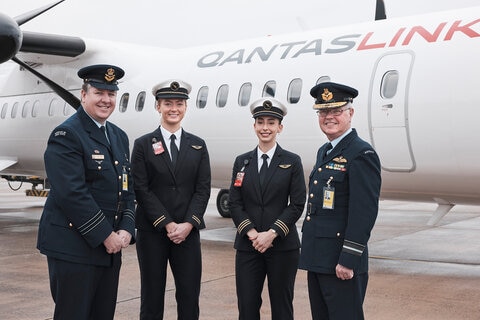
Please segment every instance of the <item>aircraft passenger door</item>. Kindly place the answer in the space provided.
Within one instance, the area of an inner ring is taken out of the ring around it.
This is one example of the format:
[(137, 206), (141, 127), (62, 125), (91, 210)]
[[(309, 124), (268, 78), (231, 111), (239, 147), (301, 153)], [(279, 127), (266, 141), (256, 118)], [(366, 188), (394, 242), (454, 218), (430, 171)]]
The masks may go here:
[(370, 120), (370, 133), (372, 143), (379, 155), (383, 170), (392, 171), (410, 172), (415, 170), (415, 161), (412, 151), (409, 131), (408, 114), (408, 98), (410, 75), (414, 59), (413, 53), (409, 51), (404, 51), (400, 52), (390, 53), (379, 58), (374, 69), (371, 82), (369, 110)]

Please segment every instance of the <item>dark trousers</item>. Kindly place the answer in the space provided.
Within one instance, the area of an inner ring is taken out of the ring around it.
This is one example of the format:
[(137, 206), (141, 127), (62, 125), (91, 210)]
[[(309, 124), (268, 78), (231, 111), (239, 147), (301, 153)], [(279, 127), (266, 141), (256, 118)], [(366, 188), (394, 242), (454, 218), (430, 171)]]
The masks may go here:
[(268, 289), (271, 307), (272, 320), (294, 320), (293, 309), (294, 287), (299, 258), (299, 249), (286, 251), (274, 251), (268, 250), (262, 254), (256, 251), (236, 251), (236, 282), (239, 316), (239, 320), (256, 320), (260, 319), (260, 310), (262, 302), (261, 296), (266, 276), (268, 280)]
[(363, 303), (366, 291), (368, 280), (368, 273), (356, 275), (350, 280), (343, 280), (339, 279), (333, 274), (321, 274), (308, 271), (307, 275), (309, 296), (312, 315), (313, 320), (364, 320), (363, 307)]
[(49, 272), (51, 293), (55, 303), (54, 320), (106, 320), (114, 318), (117, 296), (119, 275), (121, 264), (121, 254), (112, 255), (113, 265), (110, 267), (104, 267), (84, 264), (74, 263), (49, 257), (47, 258)]
[(175, 284), (178, 320), (195, 320), (199, 318), (199, 299), (202, 268), (200, 238), (199, 233), (197, 229), (193, 229), (185, 241), (179, 244), (175, 244), (169, 240), (165, 232), (153, 232), (138, 230), (136, 241), (137, 254), (139, 263), (141, 279), (141, 295), (140, 320), (156, 320), (163, 319), (165, 291), (167, 274), (167, 264), (169, 263), (174, 278)]

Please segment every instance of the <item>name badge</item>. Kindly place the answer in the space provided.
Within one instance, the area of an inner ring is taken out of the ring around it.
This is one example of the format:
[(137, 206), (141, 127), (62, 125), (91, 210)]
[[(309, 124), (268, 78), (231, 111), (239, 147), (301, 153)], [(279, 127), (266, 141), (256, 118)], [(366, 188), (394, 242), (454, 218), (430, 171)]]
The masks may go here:
[(245, 172), (241, 171), (243, 172), (238, 172), (236, 176), (236, 178), (234, 182), (234, 186), (237, 187), (241, 187), (243, 183), (243, 177), (244, 179)]
[(164, 148), (161, 141), (159, 141), (154, 143), (153, 142), (152, 147), (155, 155), (156, 155), (160, 154), (164, 152)]

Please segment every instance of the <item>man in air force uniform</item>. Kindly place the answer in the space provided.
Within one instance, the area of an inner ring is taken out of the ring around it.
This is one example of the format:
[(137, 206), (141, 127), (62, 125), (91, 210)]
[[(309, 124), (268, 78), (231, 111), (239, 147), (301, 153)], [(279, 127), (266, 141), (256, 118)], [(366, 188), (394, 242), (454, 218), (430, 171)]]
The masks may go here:
[(364, 319), (362, 306), (368, 281), (368, 255), (367, 242), (376, 219), (378, 210), (378, 202), (381, 182), (379, 158), (371, 146), (360, 138), (355, 129), (351, 128), (351, 122), (354, 112), (352, 102), (358, 93), (356, 89), (336, 83), (328, 82), (319, 84), (312, 88), (310, 93), (316, 99), (314, 109), (317, 109), (319, 125), (329, 141), (318, 150), (316, 163), (310, 175), (307, 211), (302, 230), (302, 245), (300, 261), (300, 268), (308, 271), (308, 288), (313, 319)]
[(134, 242), (134, 193), (130, 177), (129, 146), (128, 138), (125, 132), (106, 120), (115, 109), (116, 101), (117, 81), (124, 75), (124, 71), (118, 67), (110, 65), (95, 65), (79, 69), (78, 76), (84, 80), (81, 93), (81, 104), (77, 112), (52, 131), (44, 157), (47, 175), (51, 185), (50, 192), (45, 204), (39, 227), (37, 247), (48, 259), (51, 292), (55, 305), (54, 319), (113, 319), (116, 303), (118, 280), (121, 262), (121, 249)]

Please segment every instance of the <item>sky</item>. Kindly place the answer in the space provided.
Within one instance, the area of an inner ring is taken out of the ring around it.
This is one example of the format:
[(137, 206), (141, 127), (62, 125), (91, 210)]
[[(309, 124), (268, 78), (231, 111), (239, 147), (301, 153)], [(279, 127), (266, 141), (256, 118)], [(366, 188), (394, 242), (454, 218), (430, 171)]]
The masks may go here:
[[(54, 8), (22, 26), (24, 30), (101, 39), (148, 44), (170, 48), (178, 48), (257, 37), (360, 22), (373, 21), (375, 12), (375, 0), (338, 0), (334, 1), (316, 0), (194, 0), (166, 1), (150, 0), (67, 0)], [(478, 5), (478, 0), (384, 0), (388, 17), (397, 17), (463, 7)], [(54, 0), (0, 0), (0, 12), (13, 17), (54, 2)]]

